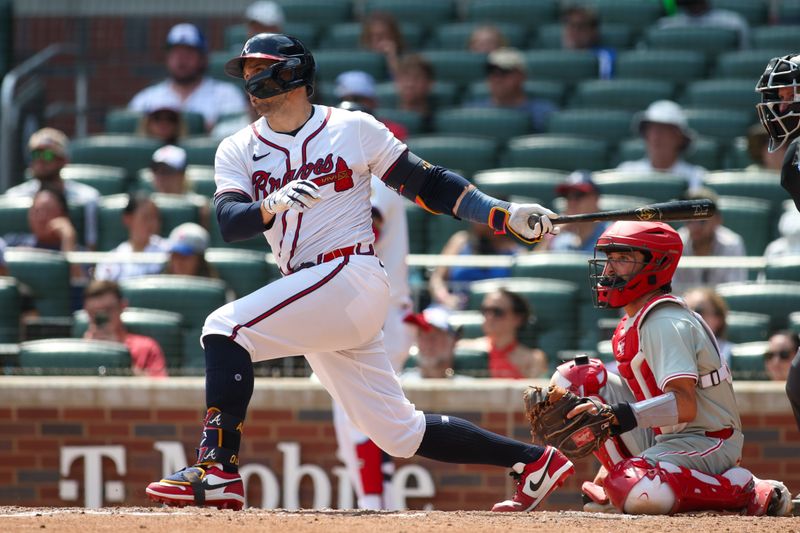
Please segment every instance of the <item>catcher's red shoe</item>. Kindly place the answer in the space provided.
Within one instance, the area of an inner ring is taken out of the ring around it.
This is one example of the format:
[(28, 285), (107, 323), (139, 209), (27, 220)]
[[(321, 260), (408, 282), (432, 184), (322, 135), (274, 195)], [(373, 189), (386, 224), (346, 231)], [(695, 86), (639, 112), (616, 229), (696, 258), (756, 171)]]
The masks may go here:
[(495, 504), (492, 509), (493, 512), (525, 512), (534, 510), (552, 491), (563, 484), (567, 477), (574, 473), (573, 464), (559, 451), (555, 447), (547, 446), (542, 455), (537, 461), (528, 464), (518, 463), (513, 466), (511, 474), (518, 482), (514, 498)]
[(209, 506), (225, 509), (241, 510), (244, 504), (244, 488), (240, 474), (226, 472), (217, 466), (200, 464), (185, 468), (157, 482), (150, 483), (146, 489), (146, 493), (151, 500), (171, 506), (183, 507), (188, 505), (199, 506)]

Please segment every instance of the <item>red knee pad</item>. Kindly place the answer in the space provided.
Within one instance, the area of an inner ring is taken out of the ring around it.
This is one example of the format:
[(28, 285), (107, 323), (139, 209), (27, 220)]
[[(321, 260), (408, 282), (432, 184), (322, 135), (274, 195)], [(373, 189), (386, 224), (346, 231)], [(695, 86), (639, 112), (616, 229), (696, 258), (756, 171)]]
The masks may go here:
[(610, 471), (604, 482), (604, 487), (607, 495), (612, 504), (620, 511), (635, 514), (672, 514), (677, 508), (679, 489), (674, 484), (674, 480), (670, 473), (658, 467), (651, 464), (641, 457), (633, 457), (616, 464)]
[(557, 367), (556, 384), (561, 386), (569, 390), (579, 396), (595, 396), (600, 397), (599, 393), (602, 387), (604, 387), (607, 381), (607, 372), (601, 360), (596, 358), (589, 358), (582, 365), (579, 358), (577, 361), (570, 361), (562, 364)]

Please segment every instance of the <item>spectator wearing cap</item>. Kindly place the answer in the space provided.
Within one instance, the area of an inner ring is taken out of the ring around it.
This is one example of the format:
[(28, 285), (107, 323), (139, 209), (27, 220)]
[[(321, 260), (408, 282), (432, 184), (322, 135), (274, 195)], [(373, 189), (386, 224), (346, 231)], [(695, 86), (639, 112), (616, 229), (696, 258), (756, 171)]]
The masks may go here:
[(660, 28), (670, 28), (683, 27), (696, 28), (700, 33), (703, 28), (712, 27), (727, 28), (737, 32), (738, 44), (741, 49), (748, 48), (750, 44), (750, 29), (747, 20), (737, 12), (724, 9), (714, 8), (709, 0), (674, 0), (673, 5), (679, 8), (678, 12), (660, 19), (655, 24)]
[[(573, 215), (589, 213), (600, 211), (599, 204), (600, 191), (592, 178), (592, 173), (587, 170), (578, 170), (568, 175), (564, 182), (555, 187), (556, 196), (564, 198), (566, 202), (565, 215)], [(563, 224), (560, 234), (546, 237), (535, 250), (540, 251), (545, 250), (563, 252), (569, 251), (592, 252), (597, 240), (610, 224), (605, 222), (590, 224), (586, 223), (578, 224)]]
[(532, 132), (537, 133), (544, 132), (549, 118), (557, 109), (553, 103), (546, 100), (528, 98), (525, 92), (524, 85), (526, 78), (526, 68), (524, 55), (518, 49), (507, 47), (495, 50), (487, 56), (486, 70), (489, 95), (487, 99), (475, 101), (472, 107), (483, 107), (511, 109), (526, 113), (530, 116)]
[[(721, 214), (718, 210), (711, 218), (687, 221), (678, 231), (684, 245), (682, 256), (716, 256), (739, 257), (746, 255), (744, 243), (741, 236), (723, 225), (723, 219)], [(699, 269), (679, 268), (674, 275), (672, 285), (675, 293), (681, 293), (689, 288), (697, 286), (714, 287), (720, 283), (731, 282), (741, 282), (747, 280), (747, 270), (743, 268), (730, 268), (717, 267)], [(718, 204), (719, 197), (710, 189), (700, 188), (685, 195), (685, 199), (709, 199)]]
[(189, 222), (180, 225), (173, 229), (169, 237), (169, 258), (165, 267), (163, 273), (168, 274), (214, 278), (220, 277), (215, 269), (205, 260), (205, 252), (209, 245), (210, 239), (209, 233), (200, 225)]
[(689, 189), (695, 189), (702, 186), (706, 171), (703, 167), (688, 163), (682, 157), (691, 146), (696, 134), (689, 126), (685, 113), (677, 103), (667, 100), (661, 100), (651, 103), (645, 111), (636, 115), (633, 121), (633, 129), (639, 133), (645, 141), (646, 157), (639, 160), (622, 162), (617, 168), (621, 170), (640, 172), (662, 172), (685, 178)]
[(189, 192), (185, 171), (187, 166), (187, 159), (186, 152), (183, 148), (172, 145), (166, 145), (155, 151), (152, 157), (151, 170), (153, 174), (153, 181), (154, 191), (160, 193), (181, 195)]
[(283, 33), (285, 21), (285, 17), (282, 7), (275, 2), (271, 1), (258, 1), (249, 5), (245, 12), (245, 16), (248, 38), (260, 33)]
[(527, 300), (518, 294), (503, 288), (501, 288), (484, 296), (480, 309), (483, 319), (482, 329), (485, 336), (475, 339), (463, 339), (458, 342), (458, 347), (475, 349), (488, 353), (489, 377), (511, 379), (544, 377), (548, 372), (547, 356), (541, 349), (527, 347), (520, 340), (521, 332), (531, 323), (532, 313)]
[[(336, 80), (335, 87), (335, 96), (342, 102), (352, 102), (362, 107), (364, 111), (374, 115), (378, 105), (377, 94), (374, 78), (368, 73), (361, 71), (348, 71), (340, 73)], [(400, 140), (405, 140), (408, 136), (408, 131), (402, 124), (386, 119), (380, 117), (376, 117), (387, 127), (392, 134)]]
[(613, 67), (615, 60), (616, 52), (613, 48), (605, 47), (600, 44), (600, 20), (596, 11), (588, 6), (578, 5), (572, 5), (563, 10), (561, 17), (561, 25), (562, 29), (561, 38), (562, 48), (569, 50), (591, 50), (598, 59), (598, 78), (603, 79), (610, 79), (613, 74)]
[(94, 275), (95, 279), (118, 281), (128, 278), (159, 273), (162, 268), (162, 262), (150, 263), (129, 261), (139, 252), (147, 252), (151, 253), (166, 252), (168, 248), (167, 242), (160, 236), (161, 221), (159, 209), (146, 192), (140, 192), (130, 195), (122, 216), (122, 221), (128, 231), (128, 239), (117, 246), (111, 252), (114, 259), (97, 264)]
[(93, 249), (97, 241), (97, 204), (101, 193), (94, 188), (74, 180), (64, 180), (61, 175), (61, 171), (69, 161), (69, 138), (62, 132), (53, 128), (42, 128), (30, 136), (28, 146), (30, 158), (29, 171), (32, 178), (7, 190), (4, 195), (11, 197), (22, 197), (33, 198), (40, 189), (51, 189), (64, 196), (69, 204), (83, 205), (85, 210), (84, 219), (85, 228), (84, 243), (87, 248)]
[(408, 324), (414, 326), (416, 330), (416, 344), (411, 350), (411, 354), (416, 360), (416, 366), (406, 370), (401, 374), (401, 380), (438, 379), (471, 379), (468, 377), (455, 374), (454, 370), (455, 358), (455, 347), (460, 337), (460, 331), (452, 326), (450, 319), (450, 313), (446, 308), (432, 306), (425, 309), (420, 313), (410, 314), (403, 320)]
[(179, 140), (187, 136), (187, 126), (182, 116), (179, 108), (161, 104), (155, 103), (153, 108), (146, 111), (140, 121), (137, 131), (138, 135), (155, 139), (164, 144), (177, 144)]
[(150, 110), (164, 107), (202, 114), (205, 121), (206, 129), (210, 130), (221, 115), (246, 113), (248, 105), (242, 90), (233, 84), (216, 80), (206, 75), (208, 60), (208, 52), (206, 38), (197, 26), (187, 23), (181, 23), (172, 27), (166, 38), (167, 53), (166, 58), (167, 79), (144, 89), (135, 95), (128, 106), (131, 110), (146, 113)]

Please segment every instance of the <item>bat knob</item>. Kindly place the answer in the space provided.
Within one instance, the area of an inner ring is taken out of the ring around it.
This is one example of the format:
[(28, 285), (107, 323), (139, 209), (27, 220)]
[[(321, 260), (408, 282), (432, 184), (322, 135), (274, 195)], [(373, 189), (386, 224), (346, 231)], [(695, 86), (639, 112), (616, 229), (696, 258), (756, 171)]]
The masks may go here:
[(538, 215), (533, 214), (528, 217), (528, 221), (527, 222), (530, 229), (534, 229), (536, 224), (540, 221), (540, 216)]

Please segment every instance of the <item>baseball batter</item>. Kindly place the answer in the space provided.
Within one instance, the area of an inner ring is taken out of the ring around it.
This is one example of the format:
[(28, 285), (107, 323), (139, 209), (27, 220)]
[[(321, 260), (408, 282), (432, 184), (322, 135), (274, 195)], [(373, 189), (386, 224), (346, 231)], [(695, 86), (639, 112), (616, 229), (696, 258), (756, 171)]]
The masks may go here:
[[(419, 159), (375, 119), (364, 113), (309, 104), (315, 68), (313, 56), (298, 39), (280, 34), (258, 34), (247, 41), (240, 56), (226, 63), (227, 73), (244, 79), (251, 103), (262, 118), (220, 143), (215, 160), (216, 183), (215, 206), (222, 236), (230, 242), (264, 233), (284, 277), (213, 312), (206, 320), (201, 339), (206, 355), (206, 415), (196, 463), (150, 485), (145, 489), (151, 499), (175, 506), (202, 505), (240, 509), (244, 502), (244, 489), (238, 469), (242, 429), (254, 385), (253, 362), (303, 353), (318, 378), (356, 427), (390, 455), (401, 457), (421, 456), (446, 462), (487, 464), (510, 468), (519, 481), (513, 498), (494, 505), (495, 511), (523, 511), (532, 510), (574, 470), (569, 460), (552, 447), (538, 447), (495, 434), (457, 417), (423, 413), (406, 399), (384, 348), (382, 328), (390, 305), (390, 289), (386, 273), (375, 253), (370, 200), (372, 175), (380, 177), (382, 183), (430, 211), (490, 225), (499, 232), (508, 231), (528, 243), (553, 230), (549, 210), (538, 205), (501, 202), (480, 192), (461, 176)], [(532, 229), (527, 222), (533, 213), (543, 217)]]
[[(670, 294), (670, 285), (684, 246), (677, 232), (667, 224), (655, 222), (616, 222), (599, 237), (591, 265), (595, 306), (605, 308), (623, 308), (625, 312), (612, 338), (612, 347), (621, 379), (606, 375), (599, 359), (587, 364), (563, 364), (552, 379), (582, 395), (603, 397), (615, 413), (615, 434), (596, 455), (608, 473), (604, 480), (584, 484), (584, 493), (598, 504), (607, 499), (621, 512), (636, 514), (666, 514), (703, 510), (739, 510), (751, 515), (783, 515), (791, 512), (791, 495), (781, 482), (757, 479), (747, 470), (737, 466), (741, 458), (743, 437), (729, 369), (720, 357), (713, 333), (700, 316), (692, 312), (681, 299)], [(567, 416), (598, 408), (589, 402), (573, 409)]]

